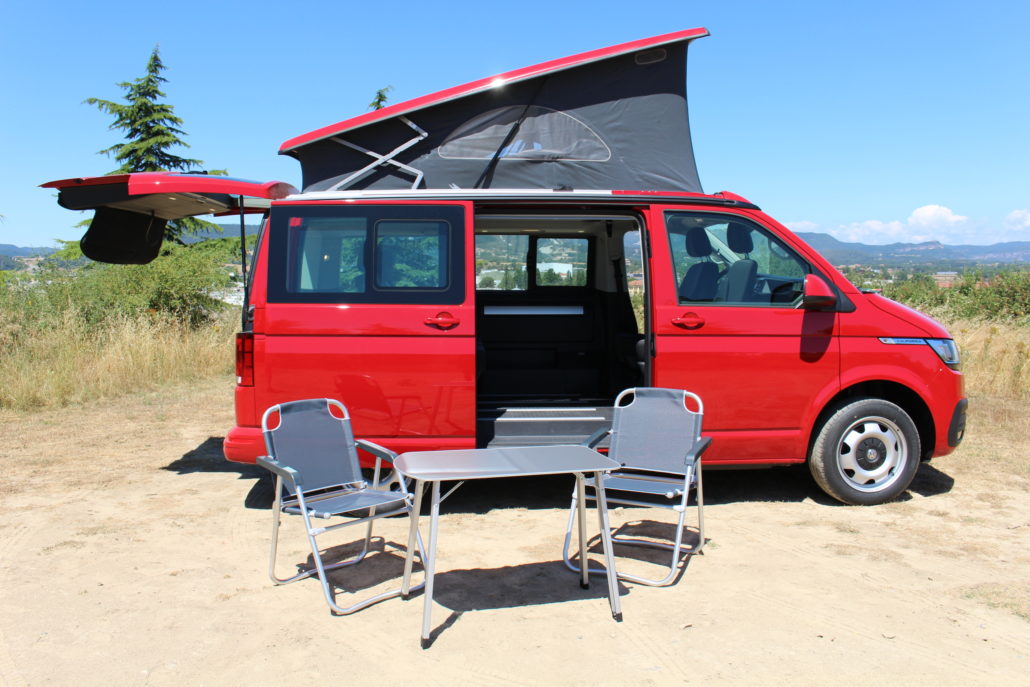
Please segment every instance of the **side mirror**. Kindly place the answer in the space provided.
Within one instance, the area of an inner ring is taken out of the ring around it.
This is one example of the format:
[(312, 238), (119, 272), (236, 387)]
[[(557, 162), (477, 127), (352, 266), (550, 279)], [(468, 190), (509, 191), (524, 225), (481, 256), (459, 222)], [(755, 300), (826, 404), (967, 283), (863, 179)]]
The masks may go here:
[(802, 299), (802, 307), (807, 310), (822, 310), (831, 309), (835, 307), (837, 303), (837, 297), (835, 293), (823, 278), (811, 273), (806, 275), (804, 283), (804, 287)]

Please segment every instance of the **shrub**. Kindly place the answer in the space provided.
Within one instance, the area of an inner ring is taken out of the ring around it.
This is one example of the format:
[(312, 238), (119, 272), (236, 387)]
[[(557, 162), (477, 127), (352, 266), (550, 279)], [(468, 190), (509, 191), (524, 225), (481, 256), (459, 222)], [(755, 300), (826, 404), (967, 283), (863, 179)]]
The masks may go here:
[(927, 275), (917, 275), (908, 280), (885, 285), (882, 295), (946, 319), (955, 318), (974, 318), (1016, 322), (1018, 324), (1030, 324), (1030, 270), (1015, 269), (998, 273), (987, 282), (979, 272), (966, 272), (957, 284), (948, 288), (941, 288)]
[(132, 316), (147, 312), (167, 315), (193, 326), (203, 323), (225, 307), (214, 295), (230, 285), (230, 272), (223, 266), (228, 256), (222, 252), (170, 244), (166, 244), (160, 256), (148, 265), (113, 265), (92, 263), (70, 270), (52, 264), (39, 272), (40, 287), (48, 309), (54, 312), (73, 310), (90, 324), (95, 325), (114, 316)]
[(149, 265), (126, 266), (91, 263), (71, 268), (55, 261), (33, 274), (20, 273), (0, 281), (0, 398), (0, 407), (22, 408), (60, 405), (126, 393), (232, 371), (232, 336), (237, 310), (214, 297), (231, 284), (230, 272), (224, 265), (234, 257), (230, 239), (189, 247), (168, 244), (157, 259)]

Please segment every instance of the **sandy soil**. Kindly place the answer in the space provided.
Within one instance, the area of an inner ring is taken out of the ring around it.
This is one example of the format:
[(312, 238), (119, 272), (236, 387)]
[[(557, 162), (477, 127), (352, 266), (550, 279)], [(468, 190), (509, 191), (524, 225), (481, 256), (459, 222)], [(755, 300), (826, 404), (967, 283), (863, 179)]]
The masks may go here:
[[(422, 597), (390, 600), (346, 618), (330, 615), (315, 580), (274, 588), (265, 576), (272, 484), (260, 469), (226, 463), (220, 456), (220, 439), (231, 424), (231, 381), (213, 380), (190, 389), (132, 397), (79, 409), (0, 415), (0, 499), (5, 511), (0, 538), (0, 682), (7, 685), (266, 684), (337, 679), (355, 685), (412, 680), (432, 685), (765, 683), (808, 684), (1030, 684), (1030, 523), (1026, 405), (975, 399), (972, 428), (962, 450), (922, 468), (907, 499), (876, 508), (843, 507), (822, 496), (803, 469), (706, 473), (708, 545), (672, 587), (661, 589), (622, 584), (623, 623), (612, 621), (600, 579), (587, 591), (561, 565), (559, 552), (571, 479), (517, 480), (466, 485), (447, 502), (442, 520), (434, 645), (419, 649)], [(396, 585), (402, 559), (393, 546), (405, 541), (405, 521), (392, 518), (376, 529), (387, 543), (358, 576), (336, 579), (360, 593)], [(306, 542), (294, 526), (284, 532), (283, 569), (307, 561)], [(663, 520), (666, 513), (615, 511), (614, 524), (630, 528), (637, 518)], [(654, 570), (648, 561), (629, 559), (625, 569)]]

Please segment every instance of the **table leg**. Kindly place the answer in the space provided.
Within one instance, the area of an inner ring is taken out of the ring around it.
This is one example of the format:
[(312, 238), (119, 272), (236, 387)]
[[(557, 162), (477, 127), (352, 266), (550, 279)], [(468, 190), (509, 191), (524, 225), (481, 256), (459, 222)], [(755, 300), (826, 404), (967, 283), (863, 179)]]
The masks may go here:
[(423, 622), (421, 641), (422, 648), (426, 648), (429, 644), (431, 621), (432, 599), (433, 594), (436, 557), (440, 496), (440, 481), (432, 481), (432, 497), (430, 515), (431, 519), (428, 548), (429, 553), (423, 557), (423, 561), (425, 572), (425, 580)]
[[(417, 539), (417, 535), (421, 509), (422, 500), (424, 492), (424, 485), (421, 481), (416, 481), (415, 486), (415, 497), (413, 506), (413, 510), (410, 517), (409, 532), (406, 554), (402, 586), (402, 595), (407, 596), (410, 592), (410, 582), (413, 565), (414, 551)], [(419, 551), (424, 563), (426, 556), (426, 551)]]
[(605, 557), (606, 575), (608, 583), (610, 607), (615, 620), (622, 622), (621, 604), (619, 596), (618, 579), (615, 562), (607, 509), (607, 504), (603, 482), (603, 473), (599, 472), (595, 474), (595, 497), (600, 523), (602, 543)]
[(576, 483), (577, 511), (579, 546), (579, 556), (581, 571), (581, 587), (585, 589), (589, 587), (589, 562), (587, 556), (585, 491), (584, 476), (582, 473), (575, 473)]

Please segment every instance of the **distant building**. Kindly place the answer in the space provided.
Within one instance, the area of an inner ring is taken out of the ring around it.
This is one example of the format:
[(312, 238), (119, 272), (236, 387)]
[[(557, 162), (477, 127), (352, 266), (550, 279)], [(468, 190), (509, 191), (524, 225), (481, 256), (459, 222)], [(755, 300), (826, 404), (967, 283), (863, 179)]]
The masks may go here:
[(955, 285), (959, 280), (959, 273), (954, 271), (941, 271), (933, 274), (933, 278), (938, 288), (949, 288)]

